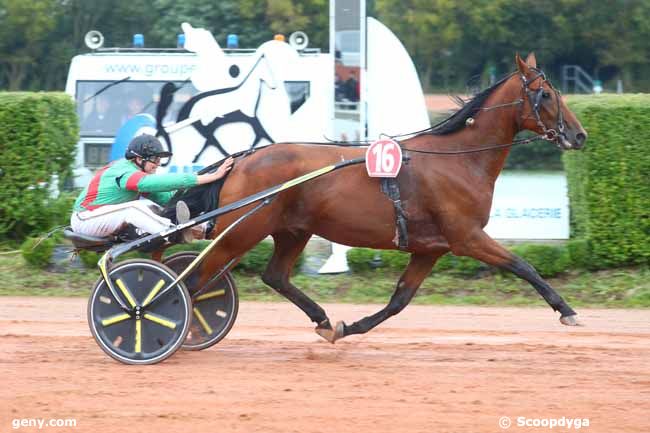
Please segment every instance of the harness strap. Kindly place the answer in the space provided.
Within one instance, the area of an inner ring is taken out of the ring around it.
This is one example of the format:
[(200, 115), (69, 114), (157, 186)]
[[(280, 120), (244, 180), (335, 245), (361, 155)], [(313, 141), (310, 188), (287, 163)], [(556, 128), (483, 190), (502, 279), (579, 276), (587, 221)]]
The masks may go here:
[(407, 219), (401, 202), (399, 185), (396, 178), (381, 178), (381, 191), (389, 197), (393, 204), (395, 210), (397, 239), (396, 244), (400, 250), (406, 250), (408, 247)]

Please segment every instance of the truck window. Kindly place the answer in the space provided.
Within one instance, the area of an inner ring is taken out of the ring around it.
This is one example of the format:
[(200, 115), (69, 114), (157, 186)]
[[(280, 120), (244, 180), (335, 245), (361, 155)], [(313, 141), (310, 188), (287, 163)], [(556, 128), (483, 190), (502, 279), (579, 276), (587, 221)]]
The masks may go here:
[[(121, 126), (134, 116), (141, 113), (148, 113), (155, 117), (158, 103), (160, 99), (160, 90), (166, 82), (162, 81), (126, 81), (122, 82), (100, 81), (78, 81), (76, 87), (76, 104), (80, 125), (80, 136), (85, 137), (114, 137)], [(174, 94), (173, 100), (163, 120), (163, 124), (174, 123), (181, 106), (197, 93), (193, 85), (186, 82), (173, 82), (179, 90)]]

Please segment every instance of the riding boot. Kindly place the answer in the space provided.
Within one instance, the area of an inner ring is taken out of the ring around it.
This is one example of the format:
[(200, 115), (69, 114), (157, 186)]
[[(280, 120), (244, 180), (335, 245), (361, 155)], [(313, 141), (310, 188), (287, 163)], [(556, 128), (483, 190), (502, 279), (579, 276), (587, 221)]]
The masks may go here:
[[(176, 205), (176, 223), (177, 225), (185, 223), (190, 220), (190, 211), (187, 205), (184, 201), (179, 200)], [(194, 238), (192, 231), (192, 227), (184, 229), (180, 232), (170, 236), (170, 241), (181, 243), (191, 243)]]

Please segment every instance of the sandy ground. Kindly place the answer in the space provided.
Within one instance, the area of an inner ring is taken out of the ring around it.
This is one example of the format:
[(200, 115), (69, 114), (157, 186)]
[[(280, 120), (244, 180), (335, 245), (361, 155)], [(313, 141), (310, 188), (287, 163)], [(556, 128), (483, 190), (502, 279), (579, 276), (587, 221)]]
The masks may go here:
[[(500, 417), (508, 416), (513, 424), (507, 431), (574, 431), (564, 427), (517, 427), (518, 417), (541, 423), (541, 419), (580, 419), (582, 431), (610, 433), (650, 431), (650, 310), (580, 310), (584, 328), (563, 328), (549, 309), (412, 306), (364, 336), (349, 337), (332, 345), (319, 339), (305, 315), (289, 303), (242, 303), (237, 323), (225, 341), (203, 352), (179, 352), (163, 363), (152, 366), (128, 366), (117, 363), (103, 353), (91, 337), (85, 321), (86, 299), (0, 297), (0, 432), (13, 431), (13, 419), (76, 419), (77, 427), (42, 427), (45, 431), (86, 432), (328, 432), (458, 432), (462, 433), (499, 432)], [(379, 306), (325, 305), (332, 319), (351, 321), (376, 310)], [(17, 431), (40, 431), (36, 427)]]

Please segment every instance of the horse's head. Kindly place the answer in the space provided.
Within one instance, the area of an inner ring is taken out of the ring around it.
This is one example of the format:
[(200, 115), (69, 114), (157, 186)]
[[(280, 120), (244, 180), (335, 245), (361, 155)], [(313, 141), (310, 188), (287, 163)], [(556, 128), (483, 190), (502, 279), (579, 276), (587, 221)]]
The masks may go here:
[(566, 105), (562, 98), (560, 93), (547, 79), (543, 71), (537, 68), (535, 55), (531, 53), (524, 62), (518, 54), (516, 58), (518, 72), (523, 88), (523, 106), (521, 116), (521, 128), (529, 130), (544, 136), (547, 140), (555, 143), (563, 149), (578, 149), (582, 148), (587, 138), (587, 134), (579, 121)]

